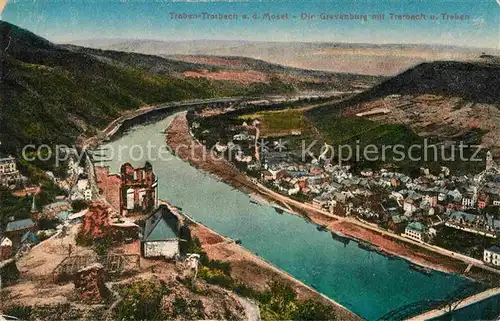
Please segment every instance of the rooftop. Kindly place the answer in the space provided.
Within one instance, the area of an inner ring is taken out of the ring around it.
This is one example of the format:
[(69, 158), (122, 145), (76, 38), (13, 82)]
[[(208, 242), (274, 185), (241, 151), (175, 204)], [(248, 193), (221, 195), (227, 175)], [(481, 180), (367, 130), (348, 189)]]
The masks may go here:
[(498, 254), (500, 254), (500, 246), (495, 245), (493, 246), (489, 247), (491, 248), (486, 249), (487, 251), (492, 252)]
[(179, 224), (178, 219), (166, 206), (162, 205), (149, 217), (146, 221), (143, 238), (142, 240), (147, 242), (152, 241), (162, 241), (171, 239), (175, 239), (179, 237)]
[(15, 162), (15, 158), (14, 158), (11, 156), (1, 156), (0, 154), (0, 164), (6, 164)]
[(427, 232), (427, 227), (423, 224), (420, 222), (413, 222), (409, 224), (408, 224), (407, 228), (408, 228), (415, 231), (422, 232)]
[(35, 226), (35, 224), (32, 219), (22, 219), (24, 220), (19, 220), (11, 222), (8, 223), (5, 231), (8, 232), (16, 231), (30, 228)]
[(36, 244), (40, 243), (40, 241), (36, 234), (31, 231), (26, 231), (21, 238), (21, 243), (23, 243), (27, 242)]

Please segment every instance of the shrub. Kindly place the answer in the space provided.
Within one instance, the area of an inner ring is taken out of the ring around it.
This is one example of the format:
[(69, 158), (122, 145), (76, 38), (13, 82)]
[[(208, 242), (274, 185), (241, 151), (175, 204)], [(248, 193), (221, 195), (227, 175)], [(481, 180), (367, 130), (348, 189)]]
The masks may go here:
[(32, 314), (32, 307), (30, 306), (12, 306), (5, 311), (5, 314), (11, 316), (15, 317), (21, 320), (29, 320)]
[(89, 202), (84, 200), (74, 200), (72, 203), (72, 208), (75, 213), (79, 212), (89, 207)]
[(297, 320), (335, 320), (335, 315), (332, 307), (321, 303), (317, 301), (309, 300), (304, 301), (298, 301), (296, 309), (292, 314), (292, 319)]
[(183, 298), (176, 296), (173, 302), (173, 312), (175, 317), (181, 316), (187, 319), (204, 319), (205, 316), (203, 312), (203, 303), (199, 300), (191, 300), (189, 301)]
[(223, 271), (223, 270), (211, 268), (206, 266), (201, 266), (198, 273), (199, 277), (203, 279), (209, 283), (219, 285), (226, 287), (231, 287), (233, 283), (233, 282), (232, 278)]
[(301, 301), (297, 300), (296, 294), (292, 287), (289, 284), (278, 281), (269, 282), (269, 290), (259, 295), (257, 298), (260, 302), (261, 314), (263, 320), (335, 320), (335, 315), (332, 307), (321, 303), (321, 302), (311, 300)]

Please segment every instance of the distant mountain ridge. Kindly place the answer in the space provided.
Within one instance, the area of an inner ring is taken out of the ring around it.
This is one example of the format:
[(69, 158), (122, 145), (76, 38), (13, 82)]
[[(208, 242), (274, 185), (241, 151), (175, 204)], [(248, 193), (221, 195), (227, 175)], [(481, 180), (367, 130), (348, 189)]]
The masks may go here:
[(342, 105), (349, 106), (369, 99), (373, 99), (395, 94), (405, 95), (428, 94), (446, 95), (462, 97), (476, 102), (487, 103), (496, 103), (500, 102), (500, 65), (486, 62), (467, 62), (445, 61), (438, 61), (429, 63), (423, 63), (383, 82), (352, 98), (345, 101)]
[(102, 49), (168, 56), (173, 55), (204, 55), (227, 56), (241, 56), (259, 59), (286, 66), (312, 70), (322, 70), (332, 72), (344, 72), (358, 74), (392, 76), (420, 63), (438, 60), (457, 60), (461, 61), (473, 59), (482, 53), (495, 54), (496, 49), (469, 48), (454, 46), (411, 44), (372, 44), (285, 42), (241, 41), (221, 40), (195, 40), (173, 41), (126, 39), (102, 39), (77, 42), (78, 44)]
[(142, 105), (197, 98), (209, 98), (218, 96), (235, 95), (242, 90), (242, 86), (228, 86), (220, 82), (211, 82), (204, 79), (189, 79), (168, 74), (162, 75), (147, 72), (135, 67), (54, 44), (28, 31), (6, 22), (0, 22), (0, 88), (1, 92), (0, 119), (0, 139), (3, 149), (11, 153), (19, 153), (24, 144), (34, 144), (75, 143), (80, 135), (93, 135), (98, 127), (102, 127), (128, 109), (135, 109)]

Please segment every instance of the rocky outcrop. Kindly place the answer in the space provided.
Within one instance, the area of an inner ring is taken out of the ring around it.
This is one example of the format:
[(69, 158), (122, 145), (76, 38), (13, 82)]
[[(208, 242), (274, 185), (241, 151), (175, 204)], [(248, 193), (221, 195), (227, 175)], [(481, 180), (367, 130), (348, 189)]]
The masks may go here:
[(199, 319), (222, 320), (246, 320), (245, 315), (245, 309), (237, 299), (229, 292), (216, 286), (210, 285), (200, 281), (197, 281), (195, 286), (196, 290), (195, 292), (176, 282), (168, 284), (170, 294), (163, 297), (163, 309), (167, 317), (172, 320)]
[(103, 203), (99, 202), (92, 202), (87, 212), (84, 217), (83, 223), (77, 238), (77, 242), (86, 245), (90, 245), (93, 241), (101, 239), (105, 237), (109, 234), (110, 220), (110, 208)]

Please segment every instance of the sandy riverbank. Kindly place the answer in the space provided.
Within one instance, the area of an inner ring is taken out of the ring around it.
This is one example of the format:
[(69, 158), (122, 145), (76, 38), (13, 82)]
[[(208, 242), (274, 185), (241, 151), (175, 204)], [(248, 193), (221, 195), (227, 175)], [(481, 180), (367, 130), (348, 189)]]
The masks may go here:
[(233, 240), (227, 237), (223, 236), (188, 216), (182, 213), (174, 206), (164, 200), (160, 200), (160, 203), (166, 205), (183, 223), (189, 225), (193, 237), (198, 238), (204, 250), (211, 260), (212, 259), (230, 263), (232, 278), (247, 285), (256, 290), (261, 291), (267, 290), (269, 282), (274, 280), (278, 280), (289, 283), (297, 294), (298, 299), (303, 300), (312, 299), (323, 303), (332, 306), (339, 320), (352, 321), (362, 320), (361, 317), (353, 313), (341, 305), (310, 287), (299, 281), (289, 274), (271, 264), (262, 258), (239, 245)]
[[(291, 212), (298, 215), (305, 213), (315, 223), (325, 226), (330, 230), (358, 240), (362, 240), (371, 243), (386, 252), (406, 259), (414, 263), (441, 271), (453, 273), (462, 273), (467, 266), (464, 262), (391, 237), (390, 235), (381, 233), (364, 227), (343, 218), (337, 218), (333, 215), (328, 216), (316, 210), (305, 204), (302, 205), (294, 201), (290, 201), (287, 206), (295, 210)], [(204, 171), (214, 174), (224, 182), (247, 193), (261, 197), (272, 203), (279, 204), (287, 204), (287, 198), (264, 189), (250, 180), (247, 176), (238, 171), (234, 166), (225, 160), (212, 157), (201, 157), (207, 153), (205, 146), (194, 140), (189, 131), (188, 123), (184, 113), (175, 116), (165, 133), (167, 143), (174, 151), (180, 146), (188, 146), (179, 150), (177, 156), (194, 166)]]

